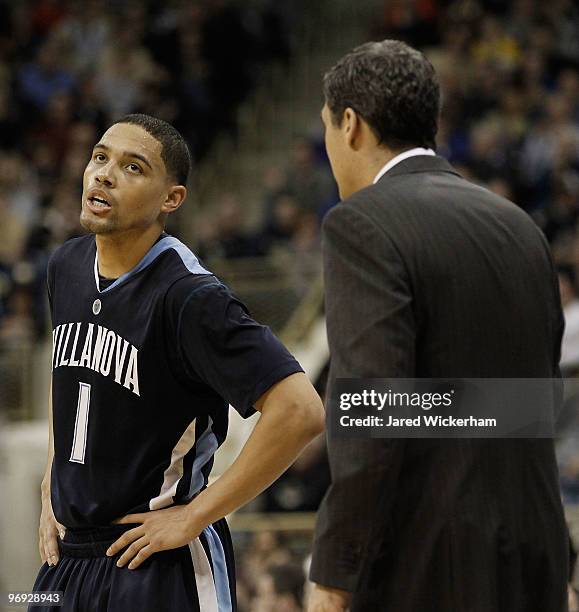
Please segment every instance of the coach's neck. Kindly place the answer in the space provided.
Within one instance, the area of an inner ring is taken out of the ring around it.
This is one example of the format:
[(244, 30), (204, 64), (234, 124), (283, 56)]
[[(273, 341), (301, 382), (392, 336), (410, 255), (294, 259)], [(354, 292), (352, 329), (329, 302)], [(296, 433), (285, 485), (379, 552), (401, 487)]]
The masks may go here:
[(354, 193), (373, 184), (375, 178), (382, 168), (390, 161), (405, 150), (394, 151), (386, 147), (376, 145), (363, 150), (361, 149), (357, 151), (352, 155), (349, 167), (350, 172), (348, 177), (340, 191), (341, 198), (345, 199)]
[(345, 199), (354, 193), (371, 185), (379, 172), (386, 164), (409, 147), (394, 149), (380, 142), (376, 134), (363, 117), (348, 108), (344, 114), (343, 120), (339, 129), (341, 133), (341, 139), (340, 146), (336, 147), (338, 153), (335, 165), (335, 174), (338, 184), (341, 198)]
[(107, 234), (96, 234), (96, 244), (98, 256), (98, 271), (100, 275), (106, 278), (116, 279), (134, 268), (156, 242), (163, 230), (161, 226), (156, 223), (144, 230), (141, 228)]

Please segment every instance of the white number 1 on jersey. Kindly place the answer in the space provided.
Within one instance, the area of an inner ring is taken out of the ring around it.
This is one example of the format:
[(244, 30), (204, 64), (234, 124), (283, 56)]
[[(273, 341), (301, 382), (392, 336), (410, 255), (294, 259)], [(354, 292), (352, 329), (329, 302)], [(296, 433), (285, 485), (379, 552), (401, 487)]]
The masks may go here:
[(70, 461), (73, 462), (84, 464), (86, 444), (89, 410), (90, 406), (91, 385), (83, 382), (79, 382), (79, 392), (75, 426), (74, 431), (74, 436)]

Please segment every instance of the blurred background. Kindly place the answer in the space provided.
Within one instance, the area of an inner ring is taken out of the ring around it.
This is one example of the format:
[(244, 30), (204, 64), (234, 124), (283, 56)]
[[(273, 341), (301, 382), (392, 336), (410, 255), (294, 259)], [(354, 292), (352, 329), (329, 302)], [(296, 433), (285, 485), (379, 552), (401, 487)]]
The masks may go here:
[[(83, 170), (95, 142), (111, 121), (129, 112), (145, 112), (172, 122), (187, 138), (195, 160), (187, 204), (171, 220), (169, 231), (187, 243), (246, 303), (257, 320), (269, 324), (296, 355), (323, 396), (328, 360), (323, 309), (319, 230), (324, 214), (339, 201), (323, 146), (321, 79), (323, 72), (352, 47), (368, 40), (399, 38), (425, 51), (438, 71), (444, 97), (437, 149), (466, 177), (512, 200), (529, 213), (548, 238), (558, 267), (566, 322), (561, 365), (572, 386), (579, 369), (579, 12), (574, 0), (356, 0), (284, 0), (167, 0), (163, 3), (125, 0), (0, 0), (0, 500), (0, 590), (30, 589), (38, 569), (37, 530), (40, 507), (39, 487), (45, 467), (47, 436), (46, 413), (51, 345), (45, 286), (46, 264), (51, 252), (66, 239), (83, 233), (78, 223)], [(314, 515), (329, 481), (323, 440), (317, 439), (276, 484), (231, 520), (237, 555), (239, 612), (301, 611)], [(579, 539), (579, 428), (574, 419), (566, 423), (558, 443), (562, 491), (574, 539)], [(214, 477), (234, 459), (253, 425), (232, 413), (231, 437), (219, 452)]]

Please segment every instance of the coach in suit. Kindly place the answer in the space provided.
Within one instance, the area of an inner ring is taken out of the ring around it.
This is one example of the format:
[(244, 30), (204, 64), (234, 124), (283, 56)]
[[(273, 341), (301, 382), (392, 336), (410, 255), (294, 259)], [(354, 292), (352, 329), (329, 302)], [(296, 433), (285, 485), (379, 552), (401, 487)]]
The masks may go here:
[[(396, 40), (362, 45), (341, 59), (324, 77), (325, 104), (322, 111), (328, 155), (343, 201), (327, 215), (323, 227), (327, 322), (331, 357), (330, 388), (337, 378), (548, 378), (558, 376), (559, 349), (563, 326), (557, 283), (546, 240), (531, 220), (518, 206), (462, 178), (434, 149), (439, 109), (439, 89), (433, 67), (421, 53)], [(318, 514), (311, 573), (315, 586), (307, 608), (312, 612), (351, 610), (358, 612), (563, 612), (566, 608), (566, 586), (568, 575), (568, 544), (552, 439), (342, 439), (328, 434), (332, 482)]]

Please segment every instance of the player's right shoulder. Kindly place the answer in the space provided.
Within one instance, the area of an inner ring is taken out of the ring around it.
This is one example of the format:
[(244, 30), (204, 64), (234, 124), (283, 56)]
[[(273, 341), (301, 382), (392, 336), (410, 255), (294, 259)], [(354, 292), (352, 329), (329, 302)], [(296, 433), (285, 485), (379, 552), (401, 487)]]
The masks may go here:
[(175, 281), (168, 289), (166, 295), (166, 302), (171, 309), (179, 309), (188, 301), (192, 299), (203, 300), (208, 298), (227, 289), (225, 286), (215, 275), (209, 273), (204, 275), (196, 275), (190, 274), (182, 277)]
[(165, 295), (163, 318), (169, 328), (178, 332), (183, 320), (201, 327), (206, 327), (209, 321), (221, 321), (230, 304), (239, 301), (220, 280), (212, 274), (205, 275), (187, 275), (174, 282), (168, 289)]

